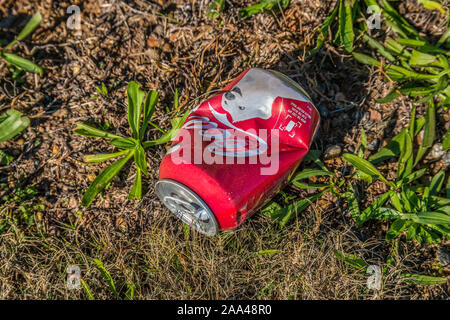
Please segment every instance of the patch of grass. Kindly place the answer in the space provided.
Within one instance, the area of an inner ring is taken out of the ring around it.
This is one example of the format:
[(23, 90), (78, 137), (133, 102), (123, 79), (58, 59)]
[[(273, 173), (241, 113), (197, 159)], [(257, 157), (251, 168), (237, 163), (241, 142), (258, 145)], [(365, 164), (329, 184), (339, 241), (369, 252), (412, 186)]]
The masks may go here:
[(82, 201), (82, 206), (89, 206), (97, 195), (109, 184), (131, 158), (133, 158), (136, 165), (136, 178), (129, 194), (129, 199), (142, 197), (142, 174), (148, 177), (148, 172), (145, 151), (149, 147), (169, 142), (175, 135), (189, 113), (180, 118), (174, 118), (172, 122), (172, 129), (164, 133), (159, 139), (151, 141), (144, 141), (145, 133), (153, 113), (154, 114), (159, 95), (156, 91), (150, 91), (146, 94), (140, 87), (138, 83), (132, 81), (129, 83), (127, 91), (128, 101), (128, 122), (132, 133), (131, 137), (124, 138), (108, 132), (104, 131), (83, 123), (78, 123), (77, 128), (74, 133), (88, 137), (96, 137), (108, 139), (108, 142), (120, 151), (112, 153), (102, 153), (84, 156), (87, 163), (98, 163), (102, 162), (120, 157), (122, 158), (109, 166), (98, 175), (84, 194)]
[(21, 72), (24, 71), (41, 74), (39, 75), (43, 75), (43, 68), (26, 59), (16, 55), (9, 52), (14, 46), (17, 42), (23, 40), (35, 30), (39, 25), (42, 19), (42, 18), (39, 12), (38, 12), (32, 16), (32, 17), (23, 29), (15, 39), (4, 47), (0, 49), (0, 58), (4, 59), (8, 63), (10, 67), (10, 71), (14, 80), (20, 82), (25, 82), (21, 77)]
[[(390, 190), (381, 196), (361, 213), (356, 202), (352, 201), (351, 211), (358, 227), (369, 219), (388, 220), (394, 220), (386, 235), (386, 240), (390, 241), (398, 237), (405, 232), (407, 241), (415, 240), (419, 243), (427, 242), (431, 244), (440, 242), (450, 235), (450, 201), (439, 196), (445, 179), (445, 174), (442, 170), (435, 175), (428, 186), (417, 184), (418, 179), (425, 175), (428, 169), (426, 167), (415, 171), (414, 170), (419, 161), (433, 142), (435, 125), (433, 117), (428, 116), (420, 121), (416, 121), (415, 114), (415, 109), (413, 109), (410, 125), (398, 135), (392, 139), (395, 143), (391, 143), (367, 160), (349, 153), (344, 154), (344, 159), (353, 165), (360, 174), (360, 178), (370, 182), (374, 179), (379, 180), (389, 186)], [(380, 159), (385, 160), (395, 156), (399, 156), (398, 161), (397, 177), (395, 181), (388, 181), (372, 163), (377, 163)], [(416, 154), (412, 151), (414, 138), (423, 126), (425, 126), (425, 133), (423, 141)], [(429, 112), (434, 114), (432, 101), (429, 106)], [(384, 203), (390, 200), (391, 207), (384, 207)]]
[(36, 224), (36, 215), (43, 212), (45, 208), (43, 203), (37, 198), (37, 192), (35, 186), (31, 185), (24, 188), (19, 187), (15, 189), (11, 189), (5, 186), (1, 186), (4, 191), (3, 196), (0, 201), (2, 205), (0, 221), (0, 234), (6, 233), (12, 228), (16, 228), (20, 226), (30, 227)]
[(285, 9), (289, 6), (290, 0), (258, 0), (260, 1), (256, 4), (252, 5), (245, 8), (242, 8), (239, 12), (240, 17), (244, 19), (256, 14), (263, 12), (279, 12)]

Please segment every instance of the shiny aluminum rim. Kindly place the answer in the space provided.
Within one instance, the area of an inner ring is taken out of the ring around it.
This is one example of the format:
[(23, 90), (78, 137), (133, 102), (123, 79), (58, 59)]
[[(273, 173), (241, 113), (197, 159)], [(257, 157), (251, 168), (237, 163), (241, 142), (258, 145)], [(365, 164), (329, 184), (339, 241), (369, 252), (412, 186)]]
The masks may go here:
[(217, 234), (218, 228), (217, 222), (212, 212), (203, 200), (193, 191), (181, 183), (168, 179), (162, 179), (156, 183), (155, 191), (158, 197), (170, 211), (185, 223), (193, 227), (199, 232), (209, 236), (213, 236)]

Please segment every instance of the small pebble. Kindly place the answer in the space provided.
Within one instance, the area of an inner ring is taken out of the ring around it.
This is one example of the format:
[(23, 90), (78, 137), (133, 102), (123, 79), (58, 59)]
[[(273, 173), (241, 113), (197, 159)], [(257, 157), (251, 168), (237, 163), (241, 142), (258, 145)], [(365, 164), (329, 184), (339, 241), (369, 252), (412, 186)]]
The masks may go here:
[(369, 119), (375, 121), (381, 121), (382, 117), (380, 112), (376, 111), (377, 110), (370, 109), (370, 114)]
[(450, 254), (444, 247), (440, 247), (440, 248), (437, 253), (437, 258), (440, 264), (444, 267), (450, 267)]
[(344, 102), (346, 98), (344, 94), (342, 92), (338, 92), (335, 96), (335, 100), (339, 102)]
[(329, 147), (325, 150), (324, 157), (326, 159), (330, 159), (338, 157), (341, 153), (342, 149), (339, 145), (333, 145)]
[(371, 151), (373, 151), (377, 150), (379, 143), (379, 139), (375, 139), (367, 145), (367, 149)]
[(329, 112), (328, 111), (327, 107), (323, 106), (325, 105), (320, 105), (318, 109), (319, 112), (322, 117), (328, 117)]
[(436, 143), (438, 144), (434, 144), (430, 153), (429, 156), (432, 160), (437, 160), (441, 158), (445, 153), (445, 152), (442, 148), (442, 144), (440, 143)]
[(450, 151), (447, 151), (445, 155), (442, 160), (444, 165), (447, 166), (449, 166), (450, 164)]

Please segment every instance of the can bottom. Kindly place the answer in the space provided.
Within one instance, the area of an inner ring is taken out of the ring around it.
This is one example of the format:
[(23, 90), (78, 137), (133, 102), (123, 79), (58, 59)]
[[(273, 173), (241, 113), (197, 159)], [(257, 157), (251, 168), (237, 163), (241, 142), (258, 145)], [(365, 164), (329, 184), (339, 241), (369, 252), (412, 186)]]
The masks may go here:
[(217, 234), (218, 230), (218, 224), (214, 215), (210, 209), (206, 204), (196, 193), (186, 186), (174, 180), (168, 179), (163, 179), (158, 181), (155, 187), (155, 191), (158, 197), (168, 209), (185, 223), (193, 227), (199, 232), (209, 236), (213, 236)]

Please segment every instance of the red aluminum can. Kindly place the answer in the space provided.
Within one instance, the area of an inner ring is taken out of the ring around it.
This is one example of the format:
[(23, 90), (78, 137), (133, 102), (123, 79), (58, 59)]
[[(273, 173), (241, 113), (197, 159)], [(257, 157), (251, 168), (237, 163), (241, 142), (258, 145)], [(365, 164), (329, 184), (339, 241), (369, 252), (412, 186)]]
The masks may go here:
[(319, 124), (320, 116), (308, 95), (298, 84), (286, 76), (276, 71), (253, 68), (246, 70), (230, 83), (217, 95), (205, 101), (192, 110), (175, 138), (169, 150), (163, 159), (159, 169), (159, 180), (156, 185), (155, 191), (160, 200), (178, 217), (202, 233), (209, 235), (216, 235), (218, 231), (235, 228), (265, 204), (284, 187), (308, 151)]

